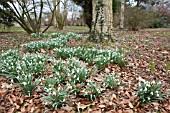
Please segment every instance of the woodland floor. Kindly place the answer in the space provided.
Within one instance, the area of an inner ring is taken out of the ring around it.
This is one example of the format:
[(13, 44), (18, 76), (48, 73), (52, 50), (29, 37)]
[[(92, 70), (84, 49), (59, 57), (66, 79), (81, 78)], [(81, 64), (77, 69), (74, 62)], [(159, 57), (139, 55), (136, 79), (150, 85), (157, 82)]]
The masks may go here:
[[(94, 101), (88, 101), (81, 98), (77, 98), (70, 103), (70, 107), (63, 107), (59, 109), (55, 110), (51, 107), (44, 104), (41, 99), (41, 93), (35, 93), (29, 97), (22, 93), (22, 88), (16, 85), (10, 86), (10, 82), (6, 77), (0, 76), (0, 113), (13, 112), (24, 112), (22, 113), (32, 112), (39, 113), (47, 111), (47, 112), (70, 113), (78, 112), (76, 103), (80, 103), (79, 108), (83, 109), (83, 113), (101, 113), (105, 112), (110, 113), (131, 113), (135, 112), (140, 113), (170, 113), (170, 68), (166, 69), (167, 65), (170, 64), (170, 29), (146, 29), (144, 30), (135, 32), (129, 31), (114, 31), (115, 38), (114, 39), (115, 43), (103, 43), (104, 48), (123, 48), (125, 56), (126, 62), (126, 66), (122, 68), (115, 65), (108, 65), (107, 68), (115, 73), (115, 75), (120, 75), (119, 78), (124, 83), (118, 89), (114, 90), (106, 90), (107, 93), (102, 95)], [(135, 93), (134, 92), (137, 88), (138, 82), (143, 80), (150, 81), (154, 80), (157, 81), (161, 81), (163, 86), (162, 91), (165, 95), (165, 99), (159, 102), (153, 102), (149, 105), (150, 104), (145, 104), (142, 106), (140, 106)], [(15, 33), (0, 33), (0, 51), (5, 50), (12, 48), (18, 48), (21, 44), (29, 42), (35, 40), (42, 40), (40, 39), (32, 39), (27, 35)], [(71, 47), (80, 45), (83, 46), (92, 46), (91, 43), (84, 40), (78, 41), (80, 42), (71, 41), (67, 44)], [(94, 75), (93, 79), (100, 82), (104, 74), (100, 73), (95, 75)], [(154, 75), (151, 71), (150, 65), (153, 60), (155, 61)], [(110, 98), (110, 101), (109, 101), (105, 98)], [(105, 71), (102, 72), (105, 73)], [(168, 71), (168, 73), (165, 72)]]

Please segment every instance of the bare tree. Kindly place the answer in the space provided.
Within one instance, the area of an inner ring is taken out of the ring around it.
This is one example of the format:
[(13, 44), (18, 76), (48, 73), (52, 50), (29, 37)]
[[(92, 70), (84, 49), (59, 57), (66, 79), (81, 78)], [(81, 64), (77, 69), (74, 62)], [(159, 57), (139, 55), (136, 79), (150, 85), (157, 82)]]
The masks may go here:
[[(56, 8), (56, 6), (53, 7), (50, 3), (50, 1), (48, 0), (30, 0), (32, 1), (26, 0), (2, 0), (1, 3), (3, 2), (7, 7), (5, 7), (9, 9), (9, 11), (3, 10), (4, 9), (0, 7), (0, 11), (4, 13), (4, 14), (9, 16), (13, 18), (15, 22), (17, 22), (26, 32), (30, 34), (31, 33), (36, 33), (45, 32), (50, 26), (52, 22), (54, 15), (54, 11)], [(44, 12), (47, 11), (47, 6), (50, 12), (52, 12), (52, 17), (50, 22), (46, 28), (42, 30), (41, 31), (42, 21), (42, 17)]]
[[(55, 18), (54, 19), (55, 25), (59, 30), (63, 30), (65, 23), (65, 22), (67, 18), (67, 4), (68, 0), (53, 0), (53, 4), (55, 5), (57, 1), (58, 3), (58, 5), (55, 11), (54, 12)], [(62, 7), (60, 7), (62, 4), (63, 8), (63, 11), (61, 12), (60, 8)]]

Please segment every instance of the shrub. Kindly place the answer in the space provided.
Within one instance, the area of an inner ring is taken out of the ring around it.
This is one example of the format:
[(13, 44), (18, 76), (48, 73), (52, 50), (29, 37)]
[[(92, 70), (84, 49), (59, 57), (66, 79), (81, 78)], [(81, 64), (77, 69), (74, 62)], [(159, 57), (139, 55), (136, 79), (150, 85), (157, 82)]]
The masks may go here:
[(136, 7), (129, 7), (124, 11), (126, 11), (125, 16), (125, 26), (130, 30), (134, 30), (134, 31), (138, 30), (142, 28), (148, 27), (154, 23), (155, 19), (153, 12), (151, 12), (147, 10), (143, 10)]

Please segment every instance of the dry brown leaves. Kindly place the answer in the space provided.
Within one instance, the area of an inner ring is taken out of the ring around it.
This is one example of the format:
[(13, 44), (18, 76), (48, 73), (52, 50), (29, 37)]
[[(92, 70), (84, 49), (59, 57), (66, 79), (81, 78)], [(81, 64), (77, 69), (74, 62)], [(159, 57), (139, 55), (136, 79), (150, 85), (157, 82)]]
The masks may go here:
[[(150, 112), (159, 112), (166, 113), (170, 112), (170, 73), (165, 74), (167, 62), (170, 61), (170, 51), (168, 47), (170, 47), (170, 41), (168, 38), (164, 38), (157, 34), (149, 33), (147, 31), (137, 32), (127, 32), (118, 32), (114, 35), (120, 37), (116, 39), (116, 43), (113, 45), (119, 48), (124, 48), (125, 52), (126, 63), (126, 67), (122, 68), (115, 65), (108, 65), (105, 69), (103, 73), (96, 74), (93, 79), (97, 82), (103, 82), (103, 77), (107, 75), (107, 73), (114, 72), (115, 75), (119, 75), (119, 79), (122, 80), (122, 83), (118, 89), (114, 90), (106, 89), (106, 92), (99, 98), (94, 102), (89, 101), (83, 98), (78, 98), (74, 99), (66, 106), (59, 109), (55, 110), (50, 106), (46, 106), (40, 98), (42, 93), (35, 93), (30, 97), (22, 94), (22, 89), (16, 86), (8, 87), (10, 84), (6, 78), (0, 76), (0, 99), (4, 100), (0, 103), (0, 112), (22, 112), (20, 113), (33, 112), (40, 113), (46, 111), (50, 113), (71, 113), (81, 111), (85, 113), (104, 113), (102, 112), (111, 113), (132, 113), (137, 112), (141, 113)], [(137, 85), (139, 81), (149, 81), (151, 80), (161, 81), (163, 84), (162, 92), (166, 93), (165, 100), (158, 102), (152, 102), (151, 105), (145, 104), (141, 107), (135, 90), (139, 87)], [(152, 60), (154, 60), (156, 64), (154, 71), (154, 76), (151, 72), (150, 65)], [(74, 46), (77, 42), (74, 40), (70, 42), (70, 46)], [(42, 53), (47, 53), (43, 49), (39, 51)], [(10, 92), (3, 98), (5, 93), (10, 90)], [(51, 73), (50, 71), (45, 74), (50, 75)], [(49, 51), (53, 54), (53, 49)], [(89, 67), (89, 71), (93, 68)], [(2, 83), (6, 83), (6, 85)]]

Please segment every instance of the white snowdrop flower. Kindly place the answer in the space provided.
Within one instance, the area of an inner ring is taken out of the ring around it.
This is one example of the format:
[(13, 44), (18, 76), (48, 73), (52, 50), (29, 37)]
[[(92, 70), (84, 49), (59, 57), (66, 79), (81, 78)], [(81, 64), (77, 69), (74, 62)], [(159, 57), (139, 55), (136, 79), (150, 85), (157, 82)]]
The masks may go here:
[(78, 76), (77, 81), (79, 81), (79, 77)]
[(92, 82), (90, 79), (86, 81), (89, 83)]
[(20, 77), (18, 76), (15, 78), (19, 80)]
[(146, 92), (147, 91), (147, 87), (145, 87), (144, 91)]
[(156, 94), (158, 94), (158, 91), (156, 91)]
[(52, 95), (56, 95), (56, 92), (54, 91), (52, 91)]
[(159, 97), (161, 95), (158, 94), (155, 96)]
[(49, 88), (49, 91), (52, 91), (52, 88)]
[(13, 85), (13, 83), (12, 83), (9, 85), (10, 89)]
[(88, 92), (86, 91), (83, 92), (85, 93), (83, 94), (88, 95)]
[(25, 82), (22, 83), (24, 86), (28, 84)]
[(139, 81), (139, 87), (141, 87), (141, 83)]
[(155, 84), (155, 81), (152, 81), (152, 84)]
[(148, 96), (148, 100), (151, 100), (150, 96), (149, 98)]
[(150, 83), (147, 83), (146, 86), (149, 87), (150, 87)]
[(58, 87), (58, 93), (61, 89), (61, 87)]
[(2, 72), (5, 72), (5, 70), (2, 70)]
[(46, 105), (48, 105), (48, 102), (43, 103)]
[(51, 84), (47, 85), (50, 87), (53, 87), (53, 85)]
[(14, 83), (13, 79), (11, 79), (11, 83)]
[(72, 89), (72, 86), (70, 85), (68, 85), (68, 89)]
[(30, 74), (28, 74), (29, 79), (32, 75)]
[(159, 81), (158, 84), (161, 84), (161, 81)]

